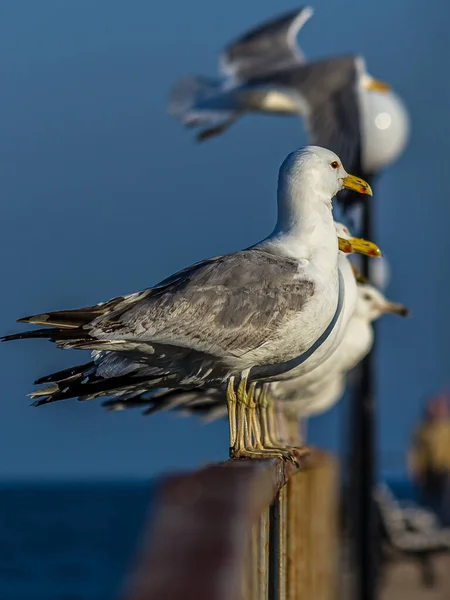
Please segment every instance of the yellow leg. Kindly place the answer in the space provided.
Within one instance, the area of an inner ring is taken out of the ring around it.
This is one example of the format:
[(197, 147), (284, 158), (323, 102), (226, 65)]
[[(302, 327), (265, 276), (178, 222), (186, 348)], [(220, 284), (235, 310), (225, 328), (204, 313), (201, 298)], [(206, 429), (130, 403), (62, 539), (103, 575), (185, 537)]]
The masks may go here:
[(284, 446), (283, 442), (280, 440), (274, 402), (270, 396), (269, 385), (264, 385), (259, 398), (259, 408), (261, 423), (264, 448), (279, 448)]
[(248, 427), (247, 420), (247, 412), (245, 403), (243, 400), (238, 386), (237, 401), (237, 426), (236, 441), (234, 447), (234, 456), (241, 455), (246, 448), (246, 442), (245, 438)]
[[(308, 449), (290, 445), (280, 438), (279, 429), (279, 425), (277, 419), (276, 409), (282, 411), (282, 406), (276, 406), (274, 400), (270, 395), (270, 387), (266, 384), (263, 388), (260, 398), (259, 405), (261, 413), (261, 423), (263, 431), (263, 446), (272, 450), (280, 450), (287, 455), (294, 464), (298, 464), (298, 457), (305, 453), (309, 453)], [(280, 416), (283, 417), (282, 413)]]
[(270, 437), (276, 447), (286, 447), (291, 448), (296, 447), (289, 444), (289, 443), (280, 432), (282, 428), (286, 429), (285, 417), (282, 406), (275, 404), (274, 400), (270, 397), (269, 390), (267, 390), (266, 397), (268, 426)]
[(226, 396), (227, 406), (228, 412), (229, 434), (229, 444), (230, 450), (235, 446), (237, 434), (236, 427), (237, 418), (236, 413), (236, 407), (237, 401), (236, 394), (234, 388), (234, 377), (230, 377), (227, 383)]
[(268, 413), (267, 392), (267, 386), (263, 384), (258, 400), (258, 405), (259, 417), (261, 421), (262, 443), (264, 448), (273, 448), (276, 447), (271, 438), (270, 433)]
[(299, 423), (295, 415), (288, 414), (287, 412), (286, 417), (286, 421), (287, 429), (289, 437), (289, 444), (293, 446), (300, 447), (303, 445), (303, 440), (305, 439), (302, 434), (302, 422)]
[(277, 404), (274, 404), (273, 409), (274, 419), (275, 425), (276, 439), (279, 445), (291, 447), (295, 447), (295, 444), (291, 444), (289, 433), (289, 429), (286, 415), (282, 403), (278, 402)]
[[(236, 435), (234, 440), (234, 444), (230, 444), (230, 457), (242, 457), (246, 452), (249, 445), (251, 446), (251, 436), (250, 425), (247, 420), (248, 406), (247, 408), (246, 385), (246, 378), (242, 378), (237, 387), (237, 391), (235, 395), (237, 403)], [(234, 387), (234, 378), (231, 378)]]
[(269, 396), (267, 393), (267, 409), (269, 426), (269, 430), (271, 438), (277, 446), (281, 443), (279, 435), (278, 427), (276, 418), (274, 401)]
[(258, 420), (257, 407), (257, 402), (256, 397), (260, 394), (260, 390), (256, 389), (257, 384), (253, 382), (250, 387), (248, 393), (249, 415), (249, 422), (250, 428), (252, 435), (252, 447), (256, 449), (263, 449), (263, 445), (261, 439), (261, 429), (260, 424)]
[[(264, 459), (279, 458), (290, 461), (297, 465), (297, 459), (290, 453), (282, 448), (263, 448), (260, 439), (260, 433), (259, 424), (257, 421), (253, 398), (255, 390), (255, 385), (251, 385), (247, 393), (247, 377), (242, 377), (237, 389), (237, 418), (236, 443), (230, 449), (230, 458), (237, 458)], [(253, 445), (252, 435), (254, 437), (257, 447)]]

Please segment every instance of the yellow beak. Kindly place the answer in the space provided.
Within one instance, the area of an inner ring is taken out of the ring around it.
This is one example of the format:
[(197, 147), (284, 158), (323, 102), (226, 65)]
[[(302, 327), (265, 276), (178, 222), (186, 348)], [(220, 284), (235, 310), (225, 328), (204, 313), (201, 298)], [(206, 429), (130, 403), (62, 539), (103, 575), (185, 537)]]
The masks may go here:
[(374, 79), (371, 78), (366, 81), (364, 85), (364, 89), (370, 91), (378, 91), (376, 92), (386, 93), (390, 90), (390, 86), (384, 82)]
[(367, 182), (360, 178), (353, 175), (347, 175), (343, 180), (343, 187), (349, 189), (353, 190), (359, 193), (368, 195), (373, 196), (372, 190), (370, 186)]
[(372, 257), (376, 257), (378, 258), (382, 256), (382, 253), (377, 245), (369, 241), (359, 238), (353, 237), (349, 240), (352, 247), (352, 251), (354, 252)]
[(368, 283), (368, 279), (358, 271), (358, 269), (352, 264), (351, 266), (357, 283), (366, 284)]
[(383, 310), (383, 312), (387, 313), (396, 314), (404, 317), (409, 316), (410, 312), (405, 306), (392, 302), (388, 302), (384, 305)]
[(342, 238), (338, 236), (338, 246), (340, 251), (349, 254), (353, 252), (353, 248), (351, 243), (349, 240)]

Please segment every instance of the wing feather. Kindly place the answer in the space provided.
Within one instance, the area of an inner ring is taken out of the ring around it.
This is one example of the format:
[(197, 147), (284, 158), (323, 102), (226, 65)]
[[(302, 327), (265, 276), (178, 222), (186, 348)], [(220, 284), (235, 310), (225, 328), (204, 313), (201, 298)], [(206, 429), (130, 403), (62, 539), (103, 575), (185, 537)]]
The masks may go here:
[(248, 32), (226, 47), (219, 60), (219, 70), (227, 76), (242, 80), (250, 81), (254, 78), (304, 63), (305, 60), (296, 43), (296, 37), (299, 30), (313, 14), (313, 10), (309, 7), (304, 7), (285, 14), (273, 20), (267, 22)]

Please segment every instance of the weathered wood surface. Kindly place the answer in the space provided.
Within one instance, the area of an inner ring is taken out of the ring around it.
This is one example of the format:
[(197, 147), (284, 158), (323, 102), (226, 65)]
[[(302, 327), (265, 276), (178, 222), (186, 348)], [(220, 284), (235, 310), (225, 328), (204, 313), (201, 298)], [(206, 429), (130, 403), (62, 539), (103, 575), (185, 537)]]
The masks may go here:
[[(334, 538), (336, 498), (334, 487), (334, 463), (324, 454), (313, 452), (310, 456), (302, 458), (300, 470), (280, 460), (254, 461), (231, 461), (205, 468), (193, 474), (168, 477), (162, 480), (150, 523), (132, 574), (127, 583), (123, 598), (127, 600), (263, 600), (310, 600), (331, 600), (337, 587), (335, 577), (336, 548), (330, 536)], [(282, 489), (277, 505), (272, 510), (272, 519), (278, 514), (280, 526), (277, 530), (277, 540), (272, 539), (271, 557), (276, 559), (276, 572), (274, 577), (274, 564), (269, 565), (269, 508), (277, 494)], [(278, 596), (272, 595), (275, 588)]]
[(286, 487), (288, 500), (287, 554), (288, 558), (287, 587), (287, 600), (332, 600), (338, 596), (338, 511), (337, 468), (333, 459), (323, 455), (320, 460), (316, 460), (313, 468), (309, 469), (290, 479)]

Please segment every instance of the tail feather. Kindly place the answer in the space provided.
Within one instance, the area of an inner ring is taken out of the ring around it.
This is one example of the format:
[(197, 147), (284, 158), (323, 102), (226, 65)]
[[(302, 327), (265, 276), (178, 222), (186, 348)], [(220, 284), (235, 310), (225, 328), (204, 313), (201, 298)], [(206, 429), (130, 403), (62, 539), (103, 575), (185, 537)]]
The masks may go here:
[(25, 339), (32, 339), (45, 338), (51, 341), (56, 342), (66, 340), (77, 340), (84, 336), (88, 338), (87, 334), (82, 332), (84, 330), (74, 329), (67, 329), (56, 327), (54, 328), (49, 328), (37, 329), (18, 333), (0, 337), (0, 341), (4, 342)]
[(63, 381), (76, 375), (84, 375), (95, 367), (94, 361), (80, 365), (59, 371), (40, 378), (35, 380), (34, 384), (38, 385), (46, 383), (50, 383)]
[(199, 124), (209, 119), (196, 110), (201, 106), (201, 104), (220, 94), (220, 84), (219, 80), (198, 77), (194, 76), (187, 76), (182, 79), (173, 89), (169, 97), (168, 104), (168, 111), (171, 116), (190, 126)]
[(183, 404), (189, 399), (194, 398), (197, 394), (197, 390), (192, 391), (176, 389), (163, 389), (160, 391), (156, 390), (152, 391), (148, 389), (139, 393), (120, 395), (110, 400), (103, 402), (102, 405), (109, 411), (116, 411), (134, 408), (142, 408), (147, 407), (143, 413), (145, 415), (149, 415), (159, 411), (172, 409)]
[(149, 291), (147, 290), (126, 295), (115, 297), (105, 302), (98, 303), (98, 304), (77, 309), (56, 311), (29, 316), (18, 319), (16, 322), (56, 327), (62, 329), (72, 329), (81, 328), (95, 320), (98, 317), (107, 315), (119, 309), (126, 309), (129, 305), (138, 300)]
[(159, 383), (171, 374), (160, 367), (151, 365), (139, 355), (131, 353), (120, 353), (109, 352), (105, 353), (97, 353), (94, 360), (89, 362), (58, 371), (37, 379), (36, 384), (51, 384), (34, 391), (29, 395), (37, 400), (34, 405), (38, 406), (52, 402), (76, 397), (80, 400), (89, 400), (97, 397), (106, 396), (121, 398), (139, 395), (164, 386)]
[(69, 329), (81, 327), (100, 315), (103, 314), (104, 310), (103, 305), (98, 305), (79, 309), (58, 311), (24, 317), (17, 320), (18, 323), (24, 323), (58, 327), (59, 328), (67, 328)]
[(119, 392), (128, 393), (135, 387), (144, 383), (150, 387), (159, 383), (158, 377), (151, 378), (146, 375), (130, 374), (109, 378), (98, 378), (95, 374), (89, 375), (82, 373), (78, 373), (73, 376), (59, 381), (47, 387), (35, 391), (30, 394), (30, 398), (42, 398), (33, 404), (37, 406), (57, 401), (64, 400), (71, 398), (77, 398), (82, 401), (89, 400), (103, 396), (107, 396), (121, 393)]
[(0, 337), (0, 342), (6, 342), (25, 339), (47, 339), (56, 344), (58, 348), (63, 349), (91, 350), (108, 351), (117, 351), (122, 350), (126, 351), (141, 350), (145, 352), (151, 353), (153, 347), (150, 343), (137, 341), (135, 342), (124, 340), (99, 340), (90, 336), (86, 330), (79, 328), (63, 328), (55, 327), (53, 328), (45, 328), (22, 332)]
[(142, 415), (150, 415), (160, 411), (177, 410), (181, 410), (185, 414), (197, 414), (211, 420), (226, 415), (226, 409), (223, 392), (213, 389), (201, 389), (167, 389), (150, 393), (146, 392), (134, 395), (121, 396), (105, 402), (102, 405), (110, 411), (115, 411), (133, 408), (145, 408)]
[(242, 109), (237, 101), (238, 96), (233, 91), (224, 90), (222, 81), (208, 78), (189, 76), (182, 79), (171, 92), (168, 103), (168, 113), (188, 127), (206, 125), (211, 126), (197, 138), (201, 140), (219, 134), (235, 121)]
[(180, 412), (184, 416), (197, 416), (201, 418), (202, 422), (207, 423), (223, 418), (227, 417), (227, 408), (225, 403), (217, 404), (205, 403), (192, 406), (182, 407)]

